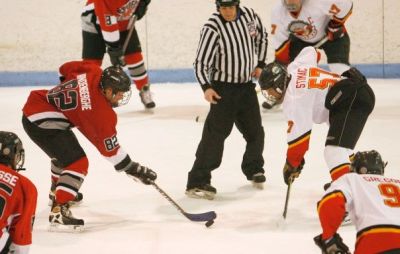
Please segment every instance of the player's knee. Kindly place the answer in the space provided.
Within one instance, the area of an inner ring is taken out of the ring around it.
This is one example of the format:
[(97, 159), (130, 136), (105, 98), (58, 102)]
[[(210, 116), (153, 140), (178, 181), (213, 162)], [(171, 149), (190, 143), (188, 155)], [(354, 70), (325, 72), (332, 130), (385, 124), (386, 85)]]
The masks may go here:
[(73, 171), (77, 173), (77, 174), (81, 174), (84, 176), (86, 176), (88, 172), (89, 162), (86, 156), (84, 156), (79, 159), (68, 165), (64, 168), (64, 170)]

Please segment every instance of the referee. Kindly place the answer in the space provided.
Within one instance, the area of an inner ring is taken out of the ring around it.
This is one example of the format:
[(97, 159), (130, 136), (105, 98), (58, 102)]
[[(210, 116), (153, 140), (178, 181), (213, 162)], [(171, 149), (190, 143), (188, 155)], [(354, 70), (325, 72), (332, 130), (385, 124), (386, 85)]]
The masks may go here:
[(217, 12), (213, 14), (202, 28), (197, 54), (194, 63), (195, 75), (203, 90), (205, 99), (210, 103), (210, 109), (205, 122), (201, 139), (196, 152), (196, 158), (192, 168), (188, 175), (186, 194), (190, 197), (196, 198), (213, 199), (217, 191), (211, 184), (211, 171), (219, 167), (222, 160), (225, 139), (230, 135), (234, 124), (242, 134), (247, 144), (241, 165), (242, 171), (248, 180), (252, 182), (255, 187), (262, 189), (265, 179), (263, 165), (264, 131), (262, 126), (259, 105), (256, 91), (252, 78), (258, 78), (265, 64), (268, 43), (266, 30), (257, 14), (251, 9), (239, 5), (240, 0), (216, 0)]

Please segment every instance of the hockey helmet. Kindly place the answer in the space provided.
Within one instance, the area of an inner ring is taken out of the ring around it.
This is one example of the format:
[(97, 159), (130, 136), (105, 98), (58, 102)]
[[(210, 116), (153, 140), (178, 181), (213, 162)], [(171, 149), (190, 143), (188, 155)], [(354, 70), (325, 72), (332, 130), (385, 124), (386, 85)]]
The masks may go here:
[(276, 62), (272, 62), (272, 63), (267, 64), (267, 66), (263, 69), (258, 81), (260, 86), (262, 90), (269, 90), (267, 89), (273, 88), (276, 92), (282, 96), (283, 96), (284, 93), (290, 80), (290, 76), (287, 71), (285, 66), (281, 65), (281, 64)]
[(110, 66), (104, 70), (101, 77), (101, 81), (100, 85), (103, 90), (107, 88), (111, 88), (112, 90), (113, 95), (117, 94), (119, 92), (124, 92), (123, 98), (117, 103), (119, 104), (114, 106), (119, 106), (124, 105), (128, 103), (131, 95), (131, 81), (129, 77), (122, 68), (115, 66)]
[(233, 6), (238, 5), (240, 4), (240, 0), (216, 0), (216, 2), (215, 2), (217, 6), (217, 7), (224, 6)]
[(2, 163), (9, 166), (13, 169), (17, 171), (23, 170), (23, 166), (25, 157), (22, 142), (17, 135), (11, 132), (0, 131), (0, 163)]
[(384, 168), (386, 167), (387, 163), (388, 162), (385, 163), (382, 159), (381, 155), (375, 150), (370, 150), (372, 151), (357, 152), (354, 157), (353, 161), (351, 165), (352, 171), (357, 173), (360, 174), (372, 174), (383, 175), (384, 173)]
[(282, 0), (283, 4), (289, 12), (299, 12), (301, 8), (303, 0)]

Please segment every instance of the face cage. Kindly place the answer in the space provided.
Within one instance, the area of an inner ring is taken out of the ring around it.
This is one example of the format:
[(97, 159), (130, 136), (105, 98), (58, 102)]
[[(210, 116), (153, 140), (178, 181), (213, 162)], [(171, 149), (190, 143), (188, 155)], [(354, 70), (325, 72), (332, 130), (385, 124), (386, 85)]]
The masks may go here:
[(17, 172), (21, 170), (24, 170), (23, 165), (24, 165), (25, 157), (24, 149), (21, 149), (18, 154), (17, 152), (14, 158), (14, 168)]
[(131, 90), (124, 92), (123, 97), (122, 99), (118, 101), (117, 105), (114, 106), (117, 107), (125, 105), (129, 102), (132, 92)]
[(301, 2), (298, 4), (287, 4), (286, 0), (283, 0), (283, 2), (286, 8), (289, 12), (298, 12), (300, 10), (302, 2)]

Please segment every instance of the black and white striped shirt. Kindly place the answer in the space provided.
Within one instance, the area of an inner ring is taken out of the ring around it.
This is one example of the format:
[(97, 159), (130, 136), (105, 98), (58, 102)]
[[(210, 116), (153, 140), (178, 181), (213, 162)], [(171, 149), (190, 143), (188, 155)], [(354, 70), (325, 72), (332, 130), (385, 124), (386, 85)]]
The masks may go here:
[(268, 44), (267, 33), (260, 19), (253, 9), (243, 7), (239, 7), (238, 11), (239, 15), (235, 21), (226, 22), (219, 13), (214, 13), (207, 23), (202, 28), (194, 66), (196, 78), (201, 85), (204, 91), (211, 86), (211, 81), (217, 81), (237, 84), (250, 82), (251, 78), (251, 73), (256, 66), (261, 67), (265, 65)]

